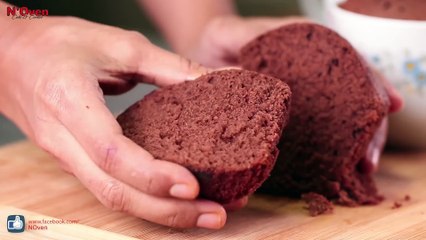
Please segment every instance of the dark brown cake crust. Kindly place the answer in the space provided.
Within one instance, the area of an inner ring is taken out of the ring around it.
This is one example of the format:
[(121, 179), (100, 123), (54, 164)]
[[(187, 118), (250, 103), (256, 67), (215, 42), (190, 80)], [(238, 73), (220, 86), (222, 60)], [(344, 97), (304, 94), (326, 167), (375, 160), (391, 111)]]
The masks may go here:
[(270, 174), (278, 153), (277, 147), (283, 128), (287, 122), (291, 93), (289, 87), (281, 81), (272, 77), (254, 72), (243, 70), (228, 70), (215, 72), (202, 76), (196, 80), (170, 86), (154, 91), (128, 109), (118, 117), (118, 121), (122, 127), (124, 134), (152, 154), (157, 159), (171, 161), (185, 166), (196, 176), (200, 183), (201, 197), (223, 203), (227, 203), (252, 193), (259, 187)]
[(261, 188), (262, 192), (299, 197), (302, 193), (313, 192), (319, 193), (344, 205), (375, 204), (381, 201), (371, 175), (361, 171), (358, 165), (363, 159), (369, 143), (389, 109), (389, 100), (383, 87), (372, 75), (362, 60), (349, 43), (334, 32), (324, 27), (314, 24), (305, 23), (288, 25), (264, 34), (246, 45), (242, 50), (240, 61), (245, 69), (253, 70), (280, 78), (290, 86), (293, 94), (292, 107), (289, 123), (279, 144), (280, 153), (270, 177)]
[(386, 18), (398, 19), (413, 20), (426, 20), (426, 0), (348, 0), (339, 5), (340, 7), (349, 11), (371, 16)]

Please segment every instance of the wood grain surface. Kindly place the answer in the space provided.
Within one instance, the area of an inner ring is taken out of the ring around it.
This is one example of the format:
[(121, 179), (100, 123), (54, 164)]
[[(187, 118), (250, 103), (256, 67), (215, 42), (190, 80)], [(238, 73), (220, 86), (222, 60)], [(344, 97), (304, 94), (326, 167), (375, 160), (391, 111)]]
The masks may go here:
[[(8, 233), (5, 228), (6, 218), (8, 214), (18, 214), (27, 215), (27, 219), (45, 216), (58, 218), (79, 220), (79, 224), (59, 225), (46, 231), (38, 230), (30, 230), (27, 234), (45, 239), (119, 239), (118, 237), (107, 237), (110, 231), (113, 236), (130, 237), (141, 239), (426, 239), (426, 153), (388, 153), (382, 158), (381, 168), (376, 177), (380, 189), (386, 199), (381, 205), (354, 208), (336, 207), (334, 214), (315, 217), (309, 217), (302, 201), (259, 195), (252, 197), (247, 207), (240, 211), (229, 214), (227, 224), (222, 230), (216, 231), (199, 229), (177, 230), (150, 223), (140, 219), (106, 209), (72, 176), (63, 172), (53, 158), (28, 142), (22, 142), (0, 148), (0, 239), (29, 239), (22, 235)], [(403, 204), (400, 208), (392, 209), (395, 201)], [(407, 193), (412, 198), (408, 201), (403, 199)]]

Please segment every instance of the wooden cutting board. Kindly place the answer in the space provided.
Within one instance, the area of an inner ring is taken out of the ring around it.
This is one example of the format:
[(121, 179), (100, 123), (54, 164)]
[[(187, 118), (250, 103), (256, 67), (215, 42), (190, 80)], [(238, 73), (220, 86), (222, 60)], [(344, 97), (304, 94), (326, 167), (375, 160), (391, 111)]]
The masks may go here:
[[(142, 239), (220, 239), (228, 238), (235, 239), (426, 239), (426, 153), (389, 153), (383, 157), (380, 171), (377, 176), (378, 185), (387, 200), (378, 206), (360, 207), (356, 208), (336, 207), (334, 214), (310, 218), (301, 201), (259, 195), (252, 197), (247, 207), (240, 211), (229, 214), (227, 224), (222, 230), (214, 231), (200, 229), (176, 230), (154, 224), (104, 208), (75, 178), (61, 171), (54, 159), (28, 142), (22, 142), (0, 148), (0, 239), (126, 239), (130, 237)], [(57, 225), (46, 231), (38, 230), (26, 231), (25, 235), (13, 234), (6, 231), (6, 217), (10, 214), (20, 214), (32, 219), (45, 216), (71, 220), (79, 220), (79, 224)], [(396, 200), (403, 205), (396, 209), (392, 208)], [(403, 200), (407, 193), (412, 198), (408, 201)]]

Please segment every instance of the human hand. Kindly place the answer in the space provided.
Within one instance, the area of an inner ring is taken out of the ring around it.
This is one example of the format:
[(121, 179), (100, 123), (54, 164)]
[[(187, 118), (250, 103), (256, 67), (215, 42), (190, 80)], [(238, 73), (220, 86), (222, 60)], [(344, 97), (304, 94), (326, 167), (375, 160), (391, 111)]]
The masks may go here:
[(308, 22), (307, 18), (299, 17), (273, 18), (274, 17), (259, 17), (245, 18), (233, 15), (225, 15), (214, 18), (207, 23), (204, 28), (204, 31), (199, 35), (197, 43), (191, 49), (187, 49), (183, 54), (189, 58), (197, 61), (206, 66), (213, 67), (235, 66), (238, 65), (238, 57), (240, 53), (240, 49), (250, 41), (262, 34), (268, 31), (284, 25), (300, 22)]
[[(210, 21), (205, 27), (205, 31), (200, 35), (198, 43), (191, 49), (187, 50), (186, 56), (201, 63), (206, 66), (213, 67), (233, 66), (238, 65), (238, 58), (241, 48), (256, 37), (268, 31), (284, 25), (300, 22), (306, 22), (310, 21), (301, 17), (273, 18), (260, 17), (250, 18), (244, 18), (236, 16), (231, 16), (219, 16)], [(365, 158), (361, 162), (362, 170), (368, 172), (375, 171), (378, 166), (380, 156), (386, 142), (387, 130), (387, 118), (384, 119), (369, 145)], [(383, 83), (387, 91), (390, 101), (389, 113), (397, 112), (402, 108), (403, 104), (402, 98), (392, 85), (381, 74), (376, 75)]]
[[(162, 86), (196, 78), (207, 70), (203, 67), (170, 53), (155, 46), (139, 33), (124, 30), (69, 17), (46, 17), (40, 20), (8, 23), (7, 28), (1, 39), (0, 74), (0, 111), (17, 124), (30, 139), (58, 158), (62, 167), (74, 175), (106, 206), (114, 210), (122, 211), (153, 222), (173, 227), (200, 227), (217, 229), (222, 227), (226, 220), (226, 213), (223, 206), (210, 201), (195, 199), (199, 192), (199, 186), (194, 176), (185, 168), (173, 163), (156, 159), (150, 154), (122, 135), (122, 130), (105, 105), (102, 93), (117, 94), (127, 91), (138, 82), (147, 82)], [(248, 199), (245, 198), (229, 205), (237, 208), (242, 207)]]

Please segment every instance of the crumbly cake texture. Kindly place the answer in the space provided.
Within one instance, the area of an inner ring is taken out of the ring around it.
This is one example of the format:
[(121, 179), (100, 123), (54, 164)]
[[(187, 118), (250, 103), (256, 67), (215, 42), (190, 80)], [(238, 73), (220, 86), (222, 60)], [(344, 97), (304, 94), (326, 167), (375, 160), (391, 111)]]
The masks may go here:
[(314, 216), (313, 217), (324, 214), (329, 214), (333, 213), (334, 206), (332, 202), (331, 202), (326, 198), (322, 195), (315, 193), (309, 192), (311, 193), (302, 194), (302, 199), (306, 202), (307, 206), (306, 208), (308, 209), (310, 216)]
[(389, 99), (381, 82), (375, 78), (353, 47), (335, 32), (319, 25), (308, 23), (298, 23), (284, 26), (261, 35), (242, 48), (240, 59), (243, 68), (271, 75), (287, 83), (292, 90), (292, 108), (290, 119), (279, 145), (280, 153), (270, 177), (259, 190), (267, 193), (297, 197), (304, 193), (312, 192), (320, 194), (343, 205), (376, 204), (383, 199), (378, 193), (371, 175), (360, 168), (360, 162), (364, 160), (367, 148), (373, 136), (389, 109)]
[(118, 118), (124, 134), (149, 152), (157, 159), (169, 161), (185, 166), (196, 176), (200, 184), (200, 191), (201, 197), (223, 203), (227, 203), (253, 193), (265, 180), (269, 176), (276, 159), (278, 152), (277, 146), (284, 127), (287, 123), (291, 96), (291, 92), (287, 84), (273, 77), (246, 70), (224, 70), (210, 73), (202, 76), (195, 80), (173, 85), (154, 91), (130, 107), (122, 114)]

